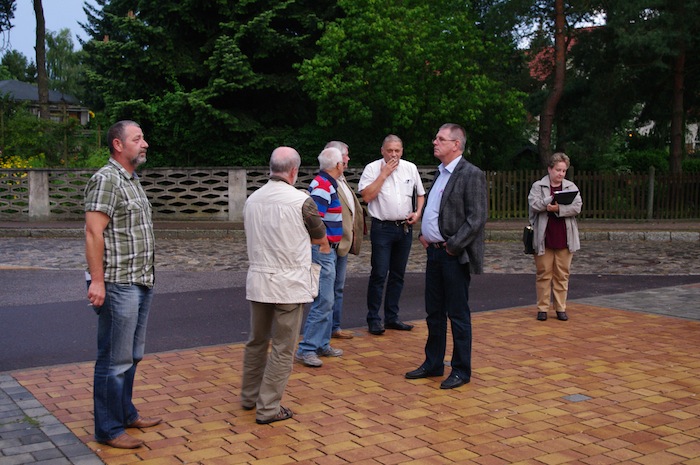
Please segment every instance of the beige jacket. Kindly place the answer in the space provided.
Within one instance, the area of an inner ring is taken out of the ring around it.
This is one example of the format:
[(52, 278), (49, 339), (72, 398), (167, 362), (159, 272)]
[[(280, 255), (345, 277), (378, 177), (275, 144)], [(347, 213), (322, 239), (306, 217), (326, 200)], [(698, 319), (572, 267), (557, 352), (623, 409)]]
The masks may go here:
[[(365, 212), (356, 195), (355, 196), (352, 189), (343, 176), (336, 181), (344, 184), (352, 195), (351, 199), (346, 198), (345, 190), (339, 187), (338, 194), (342, 208), (342, 216), (343, 234), (337, 250), (338, 256), (344, 256), (350, 253), (355, 255), (359, 254), (366, 230), (365, 221)], [(354, 202), (354, 222), (350, 206), (350, 202)]]
[[(529, 211), (529, 220), (534, 229), (534, 237), (533, 242), (537, 256), (545, 254), (545, 232), (549, 216), (546, 208), (548, 204), (552, 202), (553, 197), (550, 187), (549, 176), (545, 176), (540, 180), (533, 183), (528, 197)], [(579, 234), (576, 217), (581, 211), (582, 205), (582, 199), (579, 193), (570, 205), (560, 205), (560, 212), (556, 215), (565, 219), (567, 243), (569, 251), (573, 253), (580, 249), (580, 243)], [(571, 181), (564, 179), (561, 186), (565, 189), (574, 189), (578, 190), (578, 187)]]
[(318, 293), (320, 267), (312, 263), (310, 237), (303, 220), (302, 207), (309, 195), (284, 182), (271, 180), (247, 199), (244, 208), (244, 223), (249, 263), (246, 285), (246, 299), (260, 303), (293, 304), (312, 302)]

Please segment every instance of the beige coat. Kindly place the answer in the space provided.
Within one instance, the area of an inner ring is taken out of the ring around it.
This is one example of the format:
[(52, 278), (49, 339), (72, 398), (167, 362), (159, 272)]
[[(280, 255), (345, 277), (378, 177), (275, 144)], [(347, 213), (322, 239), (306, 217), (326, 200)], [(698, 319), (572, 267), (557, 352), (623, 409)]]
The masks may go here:
[[(357, 197), (353, 192), (344, 177), (337, 180), (339, 184), (343, 183), (352, 195), (351, 199), (346, 198), (344, 189), (338, 188), (338, 194), (342, 208), (342, 218), (343, 234), (337, 250), (338, 256), (344, 256), (350, 253), (355, 255), (359, 254), (363, 240), (363, 236), (366, 234), (365, 217), (365, 212)], [(354, 202), (354, 222), (353, 219), (352, 211), (350, 208), (350, 202)]]
[[(536, 255), (542, 255), (545, 253), (545, 232), (548, 220), (548, 213), (546, 209), (547, 205), (552, 202), (553, 196), (551, 192), (550, 185), (549, 176), (545, 176), (541, 180), (534, 182), (528, 197), (530, 223), (533, 227), (534, 231), (534, 237), (533, 241)], [(565, 218), (567, 244), (569, 251), (573, 253), (580, 249), (580, 243), (579, 234), (576, 217), (581, 211), (582, 205), (582, 199), (579, 193), (570, 205), (559, 205), (560, 209), (557, 215)], [(571, 181), (564, 179), (562, 183), (563, 189), (574, 189), (578, 190), (578, 187)]]

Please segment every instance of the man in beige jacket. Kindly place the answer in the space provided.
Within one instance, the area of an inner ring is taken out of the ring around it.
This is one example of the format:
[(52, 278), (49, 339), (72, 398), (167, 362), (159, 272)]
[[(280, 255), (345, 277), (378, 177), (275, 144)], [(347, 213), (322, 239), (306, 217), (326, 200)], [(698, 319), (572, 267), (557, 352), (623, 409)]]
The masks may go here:
[[(338, 194), (342, 207), (342, 219), (343, 229), (342, 238), (337, 250), (336, 273), (334, 288), (334, 296), (332, 338), (347, 339), (353, 338), (352, 332), (341, 330), (341, 322), (343, 306), (343, 294), (345, 283), (348, 254), (359, 255), (365, 231), (365, 216), (363, 208), (354, 192), (347, 182), (344, 175), (337, 179), (338, 185)], [(335, 148), (341, 151), (344, 167), (347, 171), (349, 159), (349, 146), (342, 141), (329, 141), (324, 148)]]
[(249, 263), (246, 285), (246, 298), (251, 303), (251, 330), (244, 354), (241, 399), (242, 407), (247, 410), (256, 409), (256, 422), (261, 425), (292, 418), (292, 411), (279, 404), (292, 370), (294, 351), (302, 320), (304, 303), (312, 302), (318, 293), (320, 267), (312, 263), (311, 244), (319, 245), (322, 253), (331, 253), (326, 234), (326, 228), (320, 217), (315, 203), (306, 193), (295, 188), (301, 159), (297, 151), (289, 147), (279, 147), (273, 151), (270, 161), (270, 181), (248, 197), (244, 209), (244, 223)]

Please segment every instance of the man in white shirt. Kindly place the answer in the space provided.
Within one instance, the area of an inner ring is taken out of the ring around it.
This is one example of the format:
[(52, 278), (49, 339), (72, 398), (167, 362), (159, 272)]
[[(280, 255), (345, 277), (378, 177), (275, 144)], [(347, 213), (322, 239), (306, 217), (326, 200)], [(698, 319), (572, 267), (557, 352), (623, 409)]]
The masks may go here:
[[(382, 335), (386, 329), (411, 330), (413, 326), (399, 321), (399, 302), (403, 286), (405, 270), (409, 256), (412, 242), (412, 227), (420, 218), (424, 202), (425, 191), (419, 173), (415, 164), (402, 159), (403, 145), (399, 137), (393, 134), (386, 137), (381, 148), (382, 158), (367, 165), (363, 171), (357, 188), (367, 204), (369, 213), (372, 218), (370, 235), (372, 252), (371, 261), (371, 273), (368, 286), (367, 299), (368, 313), (367, 318), (369, 333), (376, 335)], [(386, 294), (384, 300), (384, 325), (379, 313), (386, 282)]]

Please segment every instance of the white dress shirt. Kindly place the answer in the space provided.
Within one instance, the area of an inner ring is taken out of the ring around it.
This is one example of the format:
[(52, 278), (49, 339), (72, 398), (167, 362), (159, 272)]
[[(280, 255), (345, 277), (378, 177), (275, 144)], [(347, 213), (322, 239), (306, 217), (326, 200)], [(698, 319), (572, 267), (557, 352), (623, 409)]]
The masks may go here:
[(461, 155), (445, 167), (442, 163), (438, 166), (439, 175), (431, 188), (423, 214), (421, 226), (421, 233), (427, 242), (432, 243), (441, 243), (445, 241), (439, 230), (438, 218), (441, 201), (444, 190), (450, 178), (453, 171), (462, 158)]
[[(401, 159), (398, 166), (384, 182), (377, 197), (368, 203), (368, 210), (371, 217), (381, 221), (404, 221), (413, 210), (412, 200), (414, 185), (418, 196), (426, 195), (416, 164)], [(381, 159), (370, 163), (364, 169), (358, 184), (358, 192), (362, 190), (376, 180), (380, 175), (382, 166), (386, 165), (385, 160)]]

